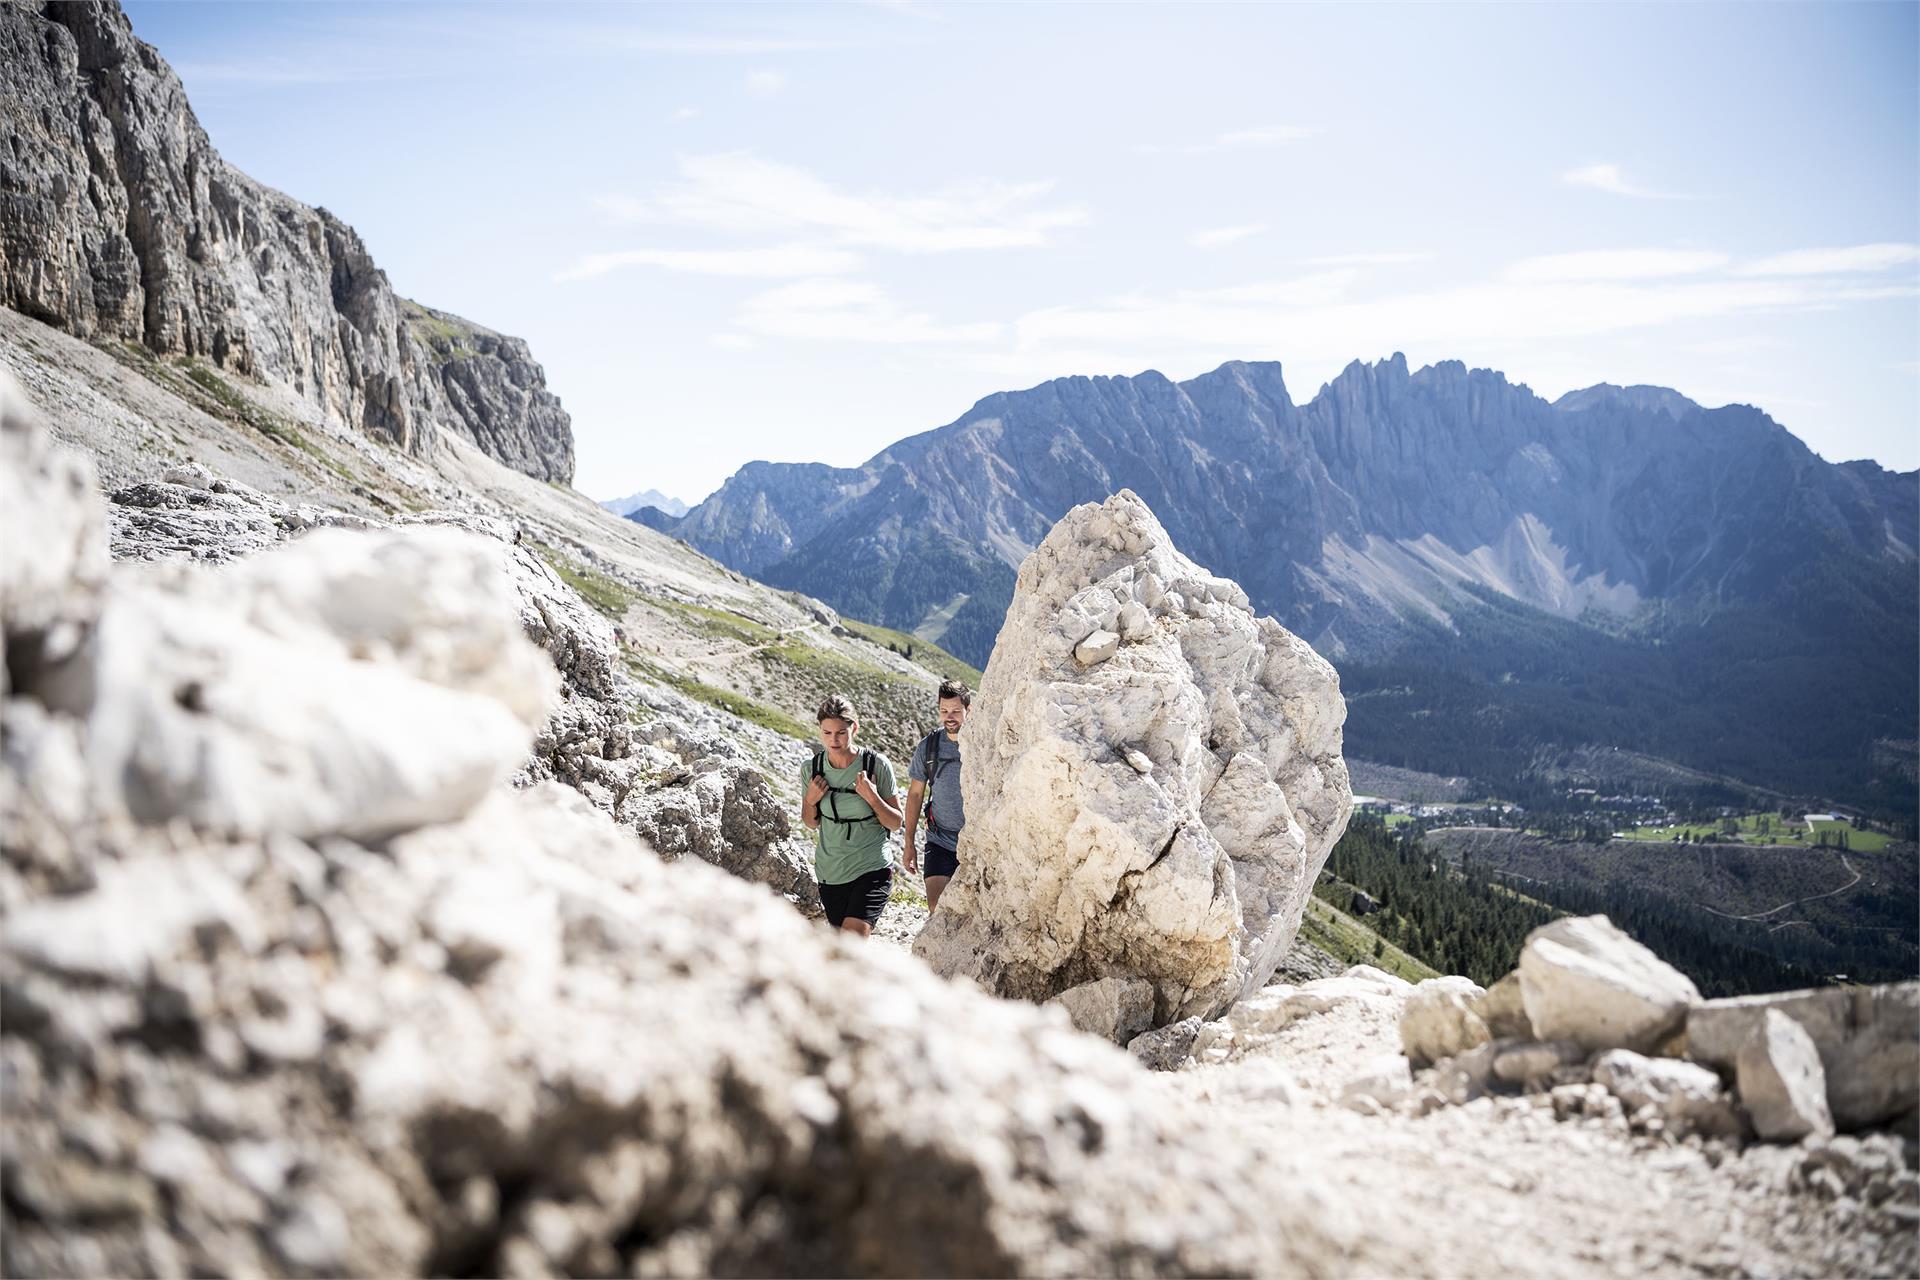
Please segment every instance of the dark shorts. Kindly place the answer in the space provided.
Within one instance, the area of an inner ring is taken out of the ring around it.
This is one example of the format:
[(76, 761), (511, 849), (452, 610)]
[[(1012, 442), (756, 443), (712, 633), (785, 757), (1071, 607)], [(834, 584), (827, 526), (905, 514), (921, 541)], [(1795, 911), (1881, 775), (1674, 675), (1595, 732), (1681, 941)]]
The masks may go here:
[(924, 877), (950, 877), (956, 873), (958, 864), (957, 851), (929, 842), (925, 850), (924, 865)]
[(863, 919), (871, 926), (877, 925), (891, 894), (892, 868), (883, 868), (865, 874), (843, 884), (819, 884), (819, 893), (829, 924), (837, 930), (848, 917)]

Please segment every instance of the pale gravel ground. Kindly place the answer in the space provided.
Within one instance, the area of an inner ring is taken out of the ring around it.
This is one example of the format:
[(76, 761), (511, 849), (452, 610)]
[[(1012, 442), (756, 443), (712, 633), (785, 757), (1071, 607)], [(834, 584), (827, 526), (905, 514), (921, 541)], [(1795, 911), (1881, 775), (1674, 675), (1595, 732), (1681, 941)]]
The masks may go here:
[[(1294, 1022), (1271, 1043), (1234, 1061), (1154, 1077), (1175, 1104), (1194, 1104), (1218, 1119), (1221, 1142), (1250, 1142), (1265, 1152), (1278, 1185), (1312, 1183), (1329, 1221), (1359, 1259), (1384, 1238), (1413, 1244), (1430, 1277), (1517, 1275), (1555, 1280), (1611, 1276), (1894, 1277), (1920, 1274), (1920, 1202), (1893, 1212), (1795, 1187), (1803, 1148), (1676, 1141), (1640, 1136), (1598, 1120), (1557, 1121), (1545, 1097), (1489, 1099), (1420, 1116), (1395, 1111), (1365, 1116), (1338, 1103), (1340, 1088), (1369, 1057), (1400, 1050), (1396, 1013), (1357, 1002)], [(907, 949), (925, 914), (894, 902), (875, 939)], [(1349, 1274), (1357, 1279), (1391, 1274), (1357, 1265)]]
[(1355, 1004), (1294, 1022), (1272, 1043), (1238, 1061), (1160, 1077), (1165, 1088), (1181, 1097), (1231, 1108), (1236, 1132), (1269, 1151), (1279, 1166), (1317, 1172), (1331, 1199), (1375, 1221), (1370, 1230), (1412, 1231), (1436, 1275), (1515, 1274), (1549, 1277), (1676, 1275), (1752, 1276), (1911, 1275), (1920, 1264), (1920, 1225), (1912, 1214), (1871, 1212), (1854, 1200), (1834, 1201), (1790, 1186), (1804, 1151), (1795, 1147), (1681, 1143), (1637, 1136), (1597, 1120), (1559, 1122), (1542, 1099), (1489, 1099), (1419, 1117), (1401, 1113), (1365, 1116), (1337, 1104), (1338, 1090), (1360, 1061), (1398, 1048), (1397, 1021), (1391, 1013)]

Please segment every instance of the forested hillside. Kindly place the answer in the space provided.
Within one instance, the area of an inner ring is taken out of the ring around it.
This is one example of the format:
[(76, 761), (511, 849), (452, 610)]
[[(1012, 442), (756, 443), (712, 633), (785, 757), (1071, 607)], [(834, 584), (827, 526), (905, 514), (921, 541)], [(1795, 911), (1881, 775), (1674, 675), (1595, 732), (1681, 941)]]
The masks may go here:
[[(1862, 884), (1817, 927), (1794, 913), (1749, 918), (1784, 900), (1829, 891), (1830, 882), (1793, 882), (1790, 860), (1840, 856), (1781, 849), (1770, 873), (1761, 858), (1741, 859), (1737, 850), (1720, 850), (1717, 879), (1681, 869), (1687, 854), (1661, 846), (1613, 842), (1601, 847), (1621, 861), (1603, 872), (1574, 860), (1567, 847), (1509, 832), (1485, 833), (1486, 839), (1464, 840), (1449, 832), (1390, 831), (1378, 816), (1357, 815), (1329, 859), (1316, 894), (1346, 910), (1358, 888), (1380, 905), (1365, 922), (1384, 938), (1442, 972), (1462, 973), (1485, 985), (1510, 972), (1527, 933), (1556, 914), (1605, 914), (1694, 980), (1709, 997), (1820, 985), (1843, 973), (1850, 982), (1897, 981), (1914, 977), (1912, 845), (1890, 846), (1878, 880)], [(1665, 858), (1676, 868), (1665, 879), (1645, 873), (1651, 861)]]

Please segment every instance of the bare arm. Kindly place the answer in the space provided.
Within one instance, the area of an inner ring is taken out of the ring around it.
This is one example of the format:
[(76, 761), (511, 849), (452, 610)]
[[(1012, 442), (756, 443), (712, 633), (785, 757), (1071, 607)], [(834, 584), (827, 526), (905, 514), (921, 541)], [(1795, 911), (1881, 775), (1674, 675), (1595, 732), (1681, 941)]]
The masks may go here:
[(881, 798), (867, 775), (863, 774), (856, 779), (855, 791), (873, 810), (876, 818), (885, 829), (892, 831), (900, 829), (906, 819), (894, 798)]
[(824, 778), (815, 778), (810, 783), (801, 801), (801, 822), (809, 829), (818, 829), (820, 823), (819, 804), (827, 789), (827, 784)]
[(925, 782), (918, 780), (912, 780), (909, 787), (904, 822), (905, 829), (903, 859), (906, 870), (910, 872), (917, 870), (917, 854), (915, 838), (925, 797)]

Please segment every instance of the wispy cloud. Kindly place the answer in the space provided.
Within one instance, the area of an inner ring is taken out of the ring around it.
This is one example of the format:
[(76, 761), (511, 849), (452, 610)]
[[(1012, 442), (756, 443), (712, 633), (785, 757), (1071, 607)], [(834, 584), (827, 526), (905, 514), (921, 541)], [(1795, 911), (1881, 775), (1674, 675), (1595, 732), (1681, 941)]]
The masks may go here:
[(948, 19), (928, 6), (917, 3), (913, 0), (862, 0), (866, 6), (896, 15), (913, 18), (923, 22), (946, 23)]
[(1206, 141), (1186, 144), (1141, 144), (1135, 147), (1136, 152), (1147, 154), (1163, 154), (1168, 153), (1197, 154), (1273, 147), (1312, 138), (1322, 133), (1320, 129), (1294, 125), (1270, 125), (1226, 131)]
[(1219, 150), (1253, 147), (1264, 147), (1302, 140), (1318, 135), (1319, 129), (1293, 125), (1273, 125), (1225, 132), (1218, 136), (1206, 149)]
[(758, 97), (769, 97), (780, 93), (788, 85), (788, 78), (784, 73), (768, 70), (756, 70), (748, 74), (745, 80), (745, 86), (748, 93)]
[(736, 321), (740, 327), (764, 335), (808, 340), (890, 344), (967, 344), (991, 342), (1001, 337), (1006, 327), (996, 323), (944, 324), (928, 314), (899, 306), (878, 287), (867, 282), (821, 279), (800, 281), (761, 293), (747, 301)]
[(1323, 256), (1303, 260), (1305, 265), (1334, 268), (1403, 265), (1432, 260), (1433, 254), (1422, 252), (1376, 252)]
[(684, 106), (677, 109), (672, 113), (670, 118), (675, 121), (681, 121), (693, 119), (700, 114), (699, 108)]
[(603, 276), (626, 268), (651, 267), (677, 272), (727, 277), (786, 279), (840, 274), (857, 269), (862, 261), (858, 254), (844, 250), (798, 245), (763, 248), (720, 250), (684, 250), (636, 249), (585, 255), (555, 277), (556, 281), (572, 281)]
[(1790, 251), (1743, 264), (1736, 269), (1738, 274), (1757, 276), (1802, 276), (1883, 271), (1920, 261), (1920, 246), (1910, 243), (1875, 243), (1848, 247), (1814, 248)]
[(1691, 199), (1689, 195), (1655, 190), (1628, 179), (1619, 164), (1599, 163), (1568, 170), (1561, 175), (1561, 181), (1567, 185), (1585, 187), (1615, 195), (1639, 199), (1668, 200)]
[(1189, 244), (1198, 248), (1214, 248), (1224, 246), (1260, 234), (1268, 229), (1263, 223), (1202, 229), (1189, 236)]
[(826, 39), (777, 36), (735, 36), (712, 34), (668, 34), (622, 30), (603, 26), (590, 29), (589, 34), (599, 49), (677, 55), (738, 56), (765, 56), (774, 54), (831, 50), (845, 47), (844, 42)]
[(1358, 276), (1356, 269), (1342, 268), (1283, 280), (1265, 281), (1205, 290), (1183, 290), (1173, 296), (1183, 303), (1304, 307), (1330, 305), (1345, 300)]
[(1696, 274), (1725, 268), (1732, 260), (1726, 253), (1706, 251), (1636, 249), (1591, 251), (1533, 257), (1512, 264), (1504, 273), (1507, 279), (1517, 281), (1595, 281), (1653, 279)]
[(1508, 350), (1533, 343), (1648, 330), (1684, 321), (1832, 308), (1892, 297), (1920, 297), (1920, 285), (1851, 290), (1812, 278), (1736, 278), (1729, 275), (1583, 279), (1507, 273), (1497, 279), (1449, 288), (1354, 298), (1339, 280), (1310, 277), (1280, 285), (1124, 299), (1035, 310), (1017, 318), (1016, 345), (1026, 351), (1101, 349), (1138, 352), (1154, 360), (1214, 361), (1255, 352), (1285, 353), (1290, 360), (1343, 362), (1357, 352), (1386, 351), (1427, 343), (1452, 352), (1479, 345)]
[(619, 195), (603, 197), (597, 205), (613, 217), (734, 233), (820, 236), (837, 245), (914, 253), (1029, 247), (1045, 244), (1051, 232), (1086, 222), (1086, 212), (1074, 206), (1041, 204), (1052, 184), (977, 181), (922, 195), (845, 191), (806, 170), (739, 152), (686, 158), (680, 162), (681, 179), (642, 199)]

